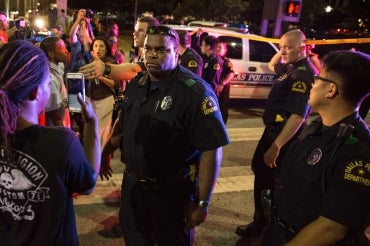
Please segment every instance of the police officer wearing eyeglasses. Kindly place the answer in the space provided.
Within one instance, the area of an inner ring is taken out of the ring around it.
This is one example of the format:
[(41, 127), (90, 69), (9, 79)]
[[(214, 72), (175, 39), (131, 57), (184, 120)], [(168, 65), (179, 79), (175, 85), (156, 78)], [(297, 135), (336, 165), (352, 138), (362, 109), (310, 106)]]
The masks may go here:
[[(122, 228), (126, 245), (193, 245), (194, 227), (202, 223), (206, 218), (213, 189), (217, 179), (222, 157), (222, 146), (229, 144), (229, 139), (224, 125), (215, 94), (208, 84), (198, 76), (178, 64), (178, 35), (174, 30), (165, 26), (153, 26), (148, 28), (144, 46), (144, 61), (147, 71), (141, 73), (130, 82), (127, 87), (119, 121), (115, 124), (111, 138), (104, 147), (102, 159), (107, 158), (112, 151), (120, 145), (122, 155), (121, 159), (126, 165), (122, 189), (120, 221)], [(109, 178), (111, 174), (110, 167), (102, 166), (101, 176)]]
[(315, 76), (315, 80), (310, 93), (309, 105), (319, 114), (303, 131), (288, 149), (282, 163), (280, 177), (275, 194), (273, 216), (269, 224), (265, 229), (261, 241), (261, 246), (280, 245), (299, 246), (312, 245), (361, 246), (370, 244), (364, 233), (370, 222), (370, 131), (359, 115), (358, 110), (360, 103), (370, 92), (370, 60), (370, 56), (364, 53), (347, 51), (337, 51), (327, 54), (323, 59), (323, 68), (319, 76)]

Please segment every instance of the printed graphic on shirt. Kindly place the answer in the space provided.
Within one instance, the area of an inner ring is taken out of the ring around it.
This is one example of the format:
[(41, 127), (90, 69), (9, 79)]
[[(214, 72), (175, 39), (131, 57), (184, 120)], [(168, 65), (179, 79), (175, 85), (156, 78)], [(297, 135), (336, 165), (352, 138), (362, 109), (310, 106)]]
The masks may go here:
[(354, 160), (347, 163), (344, 172), (344, 179), (350, 182), (358, 183), (366, 186), (370, 186), (370, 162), (367, 162), (363, 160)]
[(206, 96), (202, 101), (201, 108), (204, 115), (206, 115), (206, 116), (219, 110), (218, 107), (218, 105), (215, 99), (212, 97)]
[(305, 94), (307, 90), (307, 86), (305, 82), (301, 81), (298, 81), (294, 82), (291, 88), (292, 93), (293, 92), (297, 92), (303, 94)]
[(198, 65), (197, 61), (193, 60), (190, 60), (188, 63), (188, 67), (197, 67)]
[(6, 155), (4, 149), (0, 149), (0, 211), (4, 213), (9, 212), (15, 220), (33, 220), (35, 217), (35, 212), (33, 209), (33, 203), (43, 202), (47, 199), (49, 199), (49, 188), (42, 186), (48, 175), (44, 168), (33, 158), (19, 151), (13, 150), (14, 156), (14, 160), (10, 162)]

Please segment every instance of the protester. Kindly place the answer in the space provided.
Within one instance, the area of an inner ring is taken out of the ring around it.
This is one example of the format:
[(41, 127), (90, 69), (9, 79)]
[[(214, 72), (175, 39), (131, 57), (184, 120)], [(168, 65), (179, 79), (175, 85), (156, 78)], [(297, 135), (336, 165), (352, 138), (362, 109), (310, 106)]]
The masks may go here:
[(70, 118), (69, 111), (67, 107), (68, 103), (67, 91), (64, 80), (64, 72), (58, 65), (59, 63), (68, 64), (69, 62), (69, 53), (63, 40), (59, 38), (55, 37), (47, 37), (41, 42), (40, 47), (44, 52), (47, 56), (51, 78), (50, 95), (49, 100), (45, 108), (46, 115), (46, 126), (59, 126), (70, 127)]
[(15, 26), (11, 28), (9, 28), (9, 21), (5, 12), (1, 11), (0, 12), (0, 31), (2, 31), (6, 33), (2, 33), (1, 36), (2, 37), (0, 41), (1, 42), (5, 43), (14, 36), (17, 29)]
[[(87, 16), (87, 9), (79, 9), (75, 16), (75, 21), (70, 29), (69, 41), (70, 51), (70, 64), (66, 68), (66, 72), (78, 72), (81, 66), (85, 65), (92, 59), (90, 51), (93, 38), (92, 33), (91, 26), (89, 22), (91, 20)], [(76, 130), (79, 134), (82, 140), (83, 138), (84, 129), (83, 131), (84, 124), (81, 113), (73, 112), (71, 115), (71, 124), (72, 128)]]
[[(101, 77), (91, 80), (90, 81), (90, 85), (87, 93), (90, 98), (95, 112), (98, 118), (99, 128), (99, 133), (101, 145), (102, 146), (105, 144), (111, 128), (111, 124), (114, 102), (115, 104), (115, 95), (116, 91), (115, 88), (119, 87), (119, 81), (116, 81), (111, 78), (107, 76), (99, 76)], [(94, 60), (97, 59), (107, 63), (114, 63), (114, 59), (110, 52), (111, 48), (108, 40), (102, 37), (96, 37), (91, 45), (91, 49), (92, 55)]]
[(50, 92), (50, 76), (47, 58), (41, 49), (26, 41), (11, 41), (0, 49), (0, 158), (0, 199), (1, 203), (0, 216), (0, 245), (68, 245), (75, 246), (79, 245), (77, 234), (72, 194), (76, 192), (82, 194), (88, 194), (93, 191), (100, 168), (100, 148), (97, 127), (97, 120), (88, 97), (84, 103), (81, 97), (78, 99), (82, 107), (85, 122), (84, 149), (78, 139), (70, 129), (62, 127), (43, 127), (38, 124), (38, 116), (44, 109), (48, 101)]
[(116, 65), (117, 64), (124, 63), (125, 59), (125, 54), (123, 50), (119, 48), (119, 28), (117, 23), (113, 22), (107, 24), (105, 36), (104, 37), (110, 41), (111, 49), (111, 53), (115, 60)]
[[(222, 146), (229, 143), (226, 130), (219, 109), (216, 96), (201, 78), (178, 64), (178, 34), (172, 29), (165, 26), (154, 26), (148, 28), (143, 51), (145, 65), (148, 71), (140, 74), (132, 81), (127, 86), (120, 118), (116, 123), (109, 141), (104, 147), (102, 157), (102, 168), (101, 176), (109, 179), (111, 172), (108, 160), (115, 149), (121, 147), (121, 161), (126, 164), (122, 187), (120, 222), (122, 226), (126, 245), (192, 245), (194, 227), (202, 223), (206, 218), (213, 188), (217, 179), (222, 157)], [(199, 175), (193, 172), (191, 166), (199, 168)]]
[[(277, 73), (277, 77), (268, 97), (263, 117), (265, 128), (257, 146), (252, 161), (252, 169), (255, 175), (254, 184), (254, 201), (255, 209), (253, 220), (250, 224), (238, 226), (236, 232), (239, 235), (245, 237), (256, 237), (260, 236), (267, 222), (264, 216), (263, 209), (261, 202), (261, 194), (263, 190), (268, 189), (273, 190), (275, 186), (275, 180), (283, 157), (288, 144), (295, 139), (302, 128), (309, 113), (308, 99), (311, 86), (313, 79), (313, 72), (310, 64), (307, 59), (305, 51), (305, 36), (300, 30), (291, 30), (282, 35), (279, 42), (280, 49), (272, 58), (269, 63), (269, 69)], [(268, 166), (275, 167), (270, 169)]]
[(309, 104), (319, 115), (300, 135), (288, 150), (282, 163), (281, 173), (274, 199), (275, 213), (270, 224), (266, 228), (263, 234), (261, 242), (261, 246), (280, 245), (353, 245), (360, 246), (370, 244), (364, 233), (365, 229), (370, 225), (369, 209), (370, 205), (370, 132), (366, 124), (358, 114), (358, 108), (363, 98), (370, 94), (370, 74), (365, 71), (370, 71), (370, 56), (364, 53), (347, 51), (337, 51), (327, 54), (323, 59), (323, 68), (320, 75), (316, 76), (310, 94)]

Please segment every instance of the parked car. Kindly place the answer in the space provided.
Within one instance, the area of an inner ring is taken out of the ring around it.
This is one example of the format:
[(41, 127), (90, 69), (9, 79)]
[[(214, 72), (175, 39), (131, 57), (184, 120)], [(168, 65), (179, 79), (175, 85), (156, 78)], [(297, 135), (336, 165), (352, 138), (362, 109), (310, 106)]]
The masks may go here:
[(265, 41), (263, 37), (251, 34), (243, 34), (239, 32), (218, 28), (202, 27), (167, 25), (176, 30), (196, 31), (199, 27), (204, 31), (219, 38), (220, 42), (226, 42), (228, 47), (228, 51), (227, 55), (231, 60), (233, 64), (235, 72), (234, 78), (232, 79), (230, 89), (230, 98), (241, 99), (267, 99), (267, 97), (274, 81), (276, 74), (268, 68), (268, 63), (273, 56), (278, 50), (276, 46), (271, 42)]

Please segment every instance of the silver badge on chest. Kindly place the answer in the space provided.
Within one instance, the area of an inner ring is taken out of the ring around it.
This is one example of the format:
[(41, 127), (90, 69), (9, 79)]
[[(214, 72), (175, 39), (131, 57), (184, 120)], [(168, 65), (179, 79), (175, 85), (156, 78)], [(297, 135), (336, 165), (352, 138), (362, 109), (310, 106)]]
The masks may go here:
[(169, 109), (169, 107), (170, 109), (173, 103), (173, 98), (170, 96), (165, 96), (161, 102), (161, 105), (160, 106), (163, 111), (164, 109), (164, 111)]
[(307, 164), (312, 165), (313, 165), (317, 164), (320, 160), (322, 156), (322, 152), (320, 148), (316, 148), (314, 149), (313, 149), (307, 158)]

